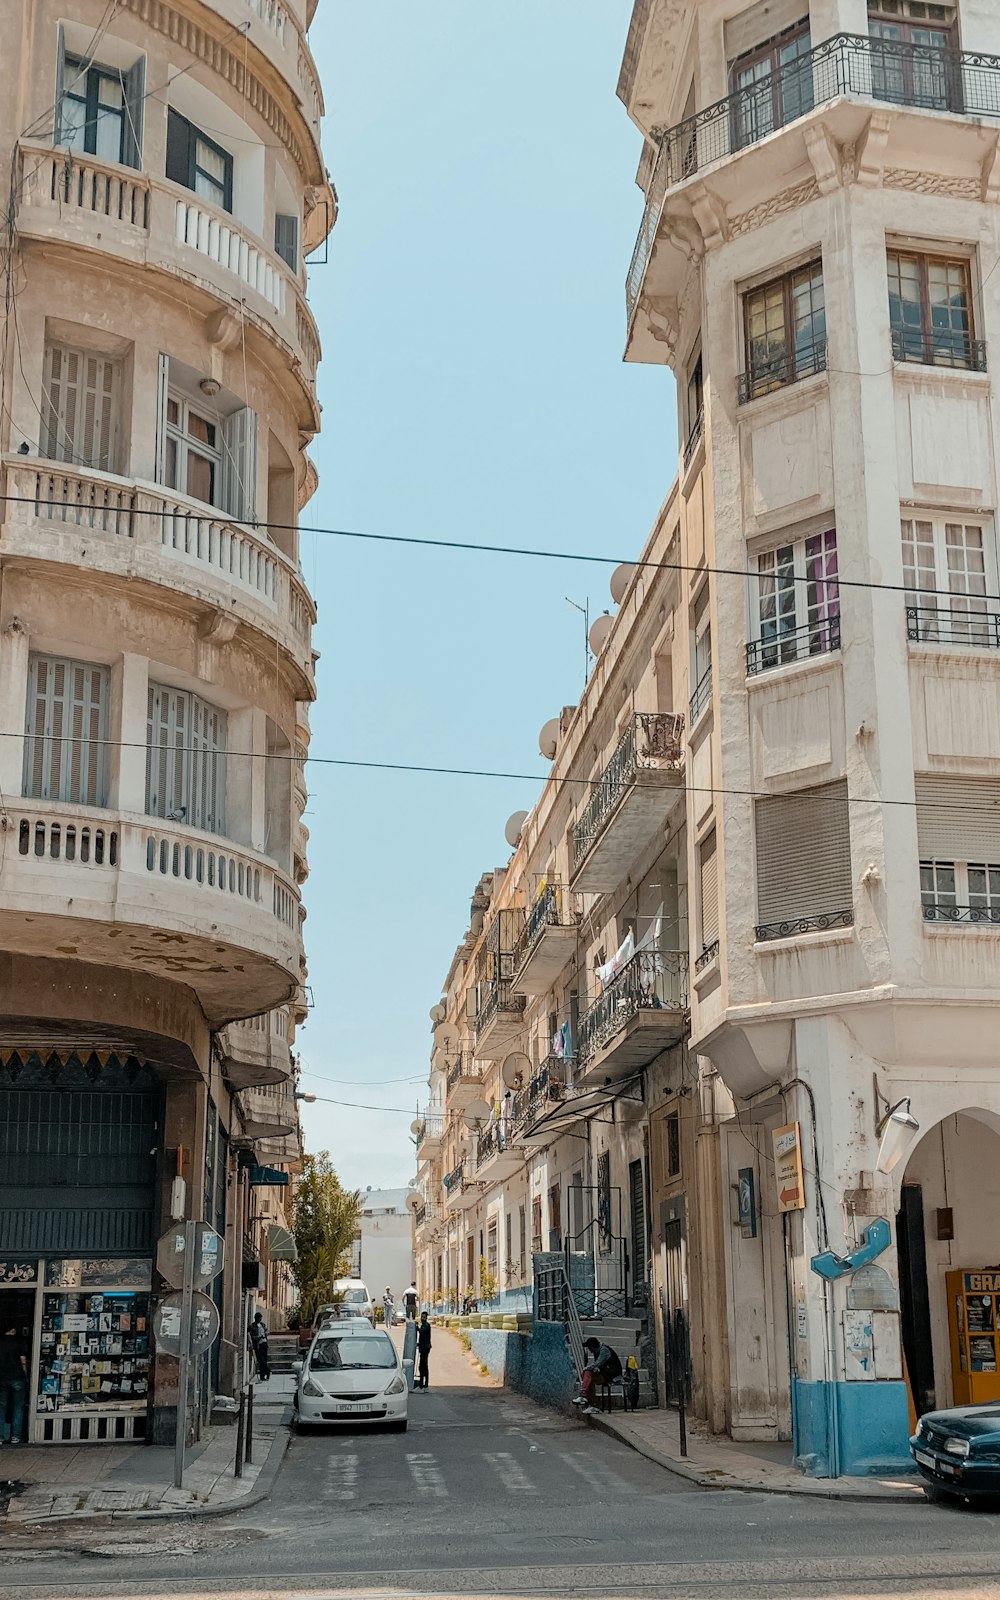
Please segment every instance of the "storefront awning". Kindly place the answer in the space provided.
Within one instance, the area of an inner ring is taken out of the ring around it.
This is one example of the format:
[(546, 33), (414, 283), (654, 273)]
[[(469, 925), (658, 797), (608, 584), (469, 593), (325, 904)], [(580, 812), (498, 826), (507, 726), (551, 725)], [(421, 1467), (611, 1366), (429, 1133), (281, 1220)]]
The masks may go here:
[(270, 1223), (267, 1229), (267, 1238), (268, 1256), (271, 1261), (282, 1261), (293, 1262), (298, 1259), (295, 1239), (289, 1230), (276, 1223)]
[(619, 1098), (637, 1098), (641, 1078), (636, 1075), (619, 1082), (581, 1091), (568, 1091), (563, 1099), (553, 1105), (538, 1120), (519, 1135), (519, 1142), (523, 1144), (546, 1143), (571, 1129), (578, 1123), (587, 1121)]

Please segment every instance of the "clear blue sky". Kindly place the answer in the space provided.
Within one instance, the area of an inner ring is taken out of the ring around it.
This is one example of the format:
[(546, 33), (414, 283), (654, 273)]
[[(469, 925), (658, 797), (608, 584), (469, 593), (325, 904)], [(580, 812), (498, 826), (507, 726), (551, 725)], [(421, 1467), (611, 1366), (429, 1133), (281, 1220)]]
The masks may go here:
[[(310, 297), (322, 334), (323, 433), (313, 446), (322, 485), (304, 515), (312, 525), (628, 556), (639, 551), (676, 469), (674, 380), (666, 369), (624, 366), (624, 281), (642, 205), (633, 179), (641, 142), (614, 93), (632, 0), (361, 0), (322, 0), (310, 35), (325, 90), (325, 154), (341, 200), (327, 265), (313, 268)], [(541, 724), (579, 696), (583, 669), (582, 620), (563, 597), (606, 608), (610, 568), (304, 537), (303, 564), (318, 600), (319, 700), (312, 713), (312, 754), (536, 773), (538, 783), (310, 768), (310, 867), (306, 935), (315, 1008), (298, 1039), (309, 1092), (409, 1111), (372, 1112), (322, 1104), (304, 1109), (307, 1147), (328, 1149), (351, 1186), (403, 1184), (415, 1171), (409, 1125), (418, 1096), (428, 1071), (429, 1015), (468, 919), (470, 894), (482, 872), (507, 861), (503, 827), (512, 810), (530, 807), (546, 771), (536, 744)]]

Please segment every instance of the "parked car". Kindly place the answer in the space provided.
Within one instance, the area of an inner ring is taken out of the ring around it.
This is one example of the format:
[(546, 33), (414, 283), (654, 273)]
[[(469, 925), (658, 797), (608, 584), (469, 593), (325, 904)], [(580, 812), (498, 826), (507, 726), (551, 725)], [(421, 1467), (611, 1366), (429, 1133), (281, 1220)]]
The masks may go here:
[(355, 1308), (362, 1315), (374, 1321), (375, 1304), (364, 1281), (358, 1278), (344, 1278), (334, 1283), (334, 1293), (342, 1305)]
[(1000, 1403), (992, 1402), (927, 1413), (921, 1417), (916, 1434), (910, 1440), (911, 1452), (924, 1480), (924, 1490), (929, 1500), (945, 1496), (967, 1499), (1000, 1498)]
[(388, 1334), (359, 1317), (334, 1320), (318, 1330), (304, 1360), (292, 1364), (298, 1376), (294, 1404), (299, 1428), (338, 1422), (380, 1422), (397, 1431), (407, 1431), (408, 1389), (401, 1358)]
[(363, 1310), (357, 1305), (340, 1305), (326, 1304), (318, 1308), (312, 1323), (298, 1329), (298, 1342), (300, 1351), (307, 1351), (318, 1330), (322, 1327), (348, 1319), (355, 1321), (365, 1320)]

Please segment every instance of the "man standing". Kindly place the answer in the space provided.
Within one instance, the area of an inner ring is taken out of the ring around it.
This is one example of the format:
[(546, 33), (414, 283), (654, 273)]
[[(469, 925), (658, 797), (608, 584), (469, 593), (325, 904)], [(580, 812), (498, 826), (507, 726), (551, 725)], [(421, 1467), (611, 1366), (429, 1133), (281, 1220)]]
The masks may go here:
[(18, 1445), (22, 1443), (27, 1386), (27, 1360), (23, 1343), (15, 1326), (11, 1326), (0, 1333), (0, 1442)]
[(421, 1313), (420, 1320), (417, 1331), (418, 1371), (415, 1386), (426, 1390), (429, 1386), (428, 1359), (431, 1346), (431, 1328), (426, 1311)]
[(405, 1293), (404, 1298), (404, 1303), (407, 1319), (416, 1321), (417, 1317), (418, 1299), (418, 1294), (415, 1281), (411, 1281), (411, 1284)]
[(383, 1297), (383, 1315), (384, 1325), (387, 1329), (393, 1326), (395, 1320), (393, 1295), (390, 1287), (386, 1286)]
[(257, 1364), (258, 1377), (262, 1381), (266, 1381), (270, 1377), (268, 1332), (262, 1314), (258, 1311), (255, 1315), (249, 1330), (249, 1342)]

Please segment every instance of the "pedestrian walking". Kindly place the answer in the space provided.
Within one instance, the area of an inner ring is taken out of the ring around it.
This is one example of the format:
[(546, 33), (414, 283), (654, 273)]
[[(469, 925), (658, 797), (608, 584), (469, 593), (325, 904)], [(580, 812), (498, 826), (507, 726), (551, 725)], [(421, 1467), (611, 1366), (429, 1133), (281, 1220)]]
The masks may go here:
[(591, 1403), (597, 1383), (609, 1385), (622, 1375), (622, 1366), (620, 1358), (615, 1351), (592, 1336), (583, 1342), (590, 1358), (580, 1376), (580, 1394), (572, 1402), (581, 1407), (581, 1414), (589, 1414), (597, 1410)]
[(411, 1281), (411, 1284), (404, 1294), (404, 1303), (407, 1319), (417, 1321), (418, 1301), (418, 1294), (415, 1281)]
[(259, 1310), (255, 1315), (248, 1334), (250, 1347), (256, 1361), (258, 1377), (262, 1381), (266, 1381), (270, 1376), (268, 1331), (262, 1315)]
[(27, 1390), (27, 1355), (24, 1343), (16, 1326), (9, 1326), (0, 1335), (0, 1443), (22, 1444)]
[(421, 1313), (417, 1331), (418, 1371), (415, 1386), (426, 1390), (429, 1386), (428, 1361), (432, 1341), (431, 1330), (427, 1312)]
[(383, 1297), (383, 1307), (384, 1325), (387, 1329), (393, 1326), (395, 1320), (393, 1295), (390, 1287), (386, 1286)]

